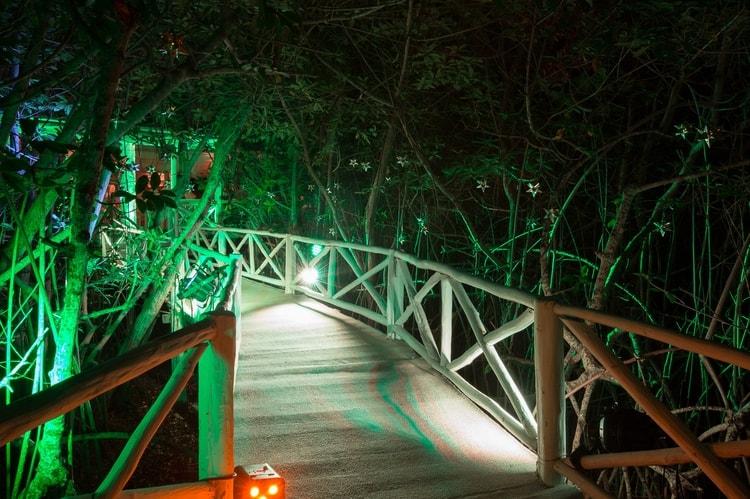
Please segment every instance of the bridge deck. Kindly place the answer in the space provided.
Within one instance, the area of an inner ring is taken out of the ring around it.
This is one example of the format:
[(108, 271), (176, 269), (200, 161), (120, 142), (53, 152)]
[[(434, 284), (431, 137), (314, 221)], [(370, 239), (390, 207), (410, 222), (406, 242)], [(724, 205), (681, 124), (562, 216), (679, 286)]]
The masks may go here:
[(549, 497), (580, 497), (574, 488), (545, 489), (535, 476), (535, 455), (504, 431), (441, 376), (433, 371), (403, 343), (386, 339), (382, 334), (314, 301), (247, 281), (243, 283), (242, 337), (235, 395), (235, 460), (238, 465), (269, 463), (287, 480), (287, 497), (294, 499), (341, 498), (390, 498)]

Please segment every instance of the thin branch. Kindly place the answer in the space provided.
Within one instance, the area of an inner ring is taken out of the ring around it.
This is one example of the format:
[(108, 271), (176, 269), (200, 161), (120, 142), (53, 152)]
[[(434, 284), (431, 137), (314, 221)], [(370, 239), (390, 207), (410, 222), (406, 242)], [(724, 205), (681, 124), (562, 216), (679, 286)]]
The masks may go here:
[(338, 217), (336, 207), (327, 190), (323, 184), (320, 178), (315, 171), (312, 164), (312, 160), (307, 141), (297, 121), (288, 106), (280, 89), (277, 86), (277, 93), (283, 108), (295, 131), (303, 151), (304, 163), (309, 174), (315, 183), (330, 209), (334, 224), (338, 230), (344, 241), (348, 240), (345, 230)]
[(725, 172), (731, 170), (744, 167), (750, 165), (750, 160), (744, 160), (717, 168), (677, 176), (653, 182), (639, 186), (633, 188), (634, 192), (638, 194), (656, 188), (666, 185), (682, 183), (691, 180), (700, 178), (721, 172)]
[(301, 25), (315, 25), (332, 23), (337, 22), (350, 21), (368, 16), (372, 14), (380, 11), (388, 7), (399, 5), (403, 4), (403, 0), (392, 2), (366, 8), (358, 8), (348, 9), (340, 8), (332, 9), (320, 8), (321, 11), (328, 11), (336, 13), (348, 11), (352, 11), (357, 12), (352, 14), (333, 17), (333, 16), (321, 19), (312, 19), (303, 21)]

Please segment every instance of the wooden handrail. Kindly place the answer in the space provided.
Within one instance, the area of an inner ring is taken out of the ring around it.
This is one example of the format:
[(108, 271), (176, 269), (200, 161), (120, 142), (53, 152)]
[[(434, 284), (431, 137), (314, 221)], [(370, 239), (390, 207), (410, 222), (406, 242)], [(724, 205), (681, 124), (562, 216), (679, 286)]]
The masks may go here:
[(750, 497), (750, 491), (727, 466), (723, 464), (711, 450), (699, 441), (697, 437), (648, 390), (623, 362), (619, 360), (586, 323), (562, 319), (570, 330), (602, 365), (610, 373), (644, 410), (686, 453), (728, 497)]
[[(449, 293), (441, 305), (446, 308), (456, 294), (460, 294), (464, 287), (480, 290), (488, 295), (527, 307), (520, 320), (513, 323), (515, 334), (530, 326), (535, 296), (524, 291), (504, 286), (467, 274), (443, 264), (419, 259), (395, 250), (334, 241), (321, 241), (301, 236), (231, 228), (208, 228), (198, 234), (198, 240), (214, 252), (222, 246), (243, 256), (243, 277), (280, 287), (289, 293), (298, 292), (371, 321), (384, 327), (390, 335), (400, 337), (428, 361), (439, 359), (445, 365), (450, 363), (450, 329), (441, 331), (440, 346), (422, 307), (422, 302), (436, 286)], [(521, 394), (503, 363), (491, 353), (501, 339), (511, 335), (503, 326), (486, 333), (483, 324), (475, 322), (474, 326), (482, 341), (476, 344), (476, 358), (489, 355), (493, 371), (504, 388), (510, 391), (508, 399), (513, 407), (509, 412), (490, 396), (462, 382), (461, 366), (454, 364), (441, 371), (469, 397), (504, 423), (511, 433), (532, 448), (536, 448), (536, 425), (525, 394)], [(327, 267), (327, 275), (313, 285), (302, 282), (297, 274), (308, 266)], [(410, 267), (428, 275), (428, 281), (417, 287), (410, 276)], [(404, 325), (412, 318), (417, 321), (417, 340), (412, 342)], [(379, 258), (366, 264), (355, 256), (353, 252), (366, 252)], [(323, 245), (322, 251), (313, 256), (298, 246)], [(472, 316), (477, 312), (466, 299), (462, 308), (464, 315)], [(371, 308), (364, 302), (351, 301), (350, 295), (368, 297)], [(352, 280), (338, 282), (336, 275), (352, 274)], [(451, 327), (447, 316), (442, 324)]]
[(5, 444), (26, 432), (39, 426), (49, 420), (71, 411), (80, 405), (150, 370), (190, 348), (214, 338), (216, 334), (216, 317), (210, 317), (174, 333), (164, 336), (127, 353), (67, 379), (44, 390), (23, 398), (3, 408), (0, 418), (0, 446)]
[(555, 311), (559, 316), (591, 321), (592, 322), (632, 333), (686, 350), (701, 354), (714, 359), (733, 364), (750, 371), (750, 355), (739, 349), (723, 345), (719, 343), (688, 335), (664, 328), (634, 320), (615, 316), (598, 311), (556, 303)]
[[(586, 470), (630, 466), (634, 467), (641, 466), (671, 466), (693, 462), (685, 450), (679, 447), (672, 447), (661, 449), (586, 455), (580, 457), (580, 468)], [(745, 440), (708, 443), (704, 445), (720, 459), (734, 459), (740, 457), (750, 457), (750, 440)]]
[(107, 475), (100, 485), (96, 492), (97, 497), (103, 499), (117, 498), (135, 470), (147, 446), (177, 400), (181, 392), (185, 389), (198, 362), (208, 345), (204, 343), (194, 347), (190, 353), (183, 356), (166, 385), (131, 436)]

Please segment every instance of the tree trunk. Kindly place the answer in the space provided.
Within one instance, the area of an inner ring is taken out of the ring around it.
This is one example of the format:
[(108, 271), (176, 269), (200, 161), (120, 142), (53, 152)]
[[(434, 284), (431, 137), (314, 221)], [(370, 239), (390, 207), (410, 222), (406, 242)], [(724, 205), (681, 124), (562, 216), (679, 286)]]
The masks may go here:
[[(66, 288), (57, 336), (55, 340), (55, 352), (52, 369), (49, 373), (50, 383), (54, 385), (74, 374), (74, 353), (77, 343), (78, 326), (83, 296), (85, 292), (85, 278), (89, 259), (90, 225), (101, 175), (108, 129), (114, 107), (115, 95), (125, 56), (125, 50), (136, 27), (135, 14), (126, 3), (118, 3), (117, 15), (120, 30), (110, 50), (104, 50), (104, 62), (96, 96), (94, 111), (85, 148), (77, 152), (75, 201), (71, 207), (71, 237), (68, 247), (69, 255)], [(45, 423), (41, 438), (37, 445), (39, 452), (39, 464), (35, 475), (25, 492), (25, 497), (44, 497), (51, 487), (65, 487), (68, 482), (68, 471), (60, 454), (65, 433), (64, 415)]]
[[(233, 125), (231, 129), (219, 135), (219, 139), (205, 190), (193, 212), (192, 216), (186, 221), (186, 225), (171, 243), (159, 265), (154, 266), (155, 271), (151, 273), (150, 282), (155, 282), (156, 278), (164, 271), (166, 276), (151, 294), (135, 321), (132, 333), (120, 348), (120, 355), (141, 344), (145, 341), (153, 323), (174, 282), (175, 273), (166, 270), (173, 267), (177, 252), (202, 223), (210, 201), (214, 200), (214, 193), (220, 185), (223, 166), (244, 125), (248, 113), (245, 109), (243, 116), (235, 120), (226, 120)], [(141, 286), (141, 293), (145, 291), (150, 285)]]

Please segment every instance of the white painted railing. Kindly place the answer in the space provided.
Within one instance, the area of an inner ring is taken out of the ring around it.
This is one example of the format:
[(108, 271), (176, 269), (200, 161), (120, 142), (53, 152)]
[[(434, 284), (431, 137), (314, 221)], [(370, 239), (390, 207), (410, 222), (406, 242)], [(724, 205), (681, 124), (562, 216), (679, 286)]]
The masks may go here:
[[(528, 330), (534, 322), (533, 306), (536, 297), (522, 291), (497, 285), (459, 272), (449, 267), (433, 262), (422, 261), (393, 250), (254, 231), (229, 229), (209, 229), (199, 232), (197, 243), (218, 252), (242, 254), (243, 277), (282, 287), (288, 292), (301, 293), (341, 309), (346, 310), (383, 327), (391, 337), (402, 339), (434, 368), (446, 376), (475, 402), (499, 420), (520, 440), (532, 448), (536, 448), (537, 424), (532, 410), (510, 371), (495, 349), (496, 344), (521, 331)], [(518, 317), (496, 328), (488, 328), (481, 321), (466, 288), (477, 290), (519, 306)], [(487, 359), (501, 386), (509, 404), (503, 404), (473, 386), (459, 372), (480, 358)], [(452, 320), (454, 296), (469, 323), (475, 344), (454, 358), (454, 325)], [(437, 328), (430, 324), (424, 303), (428, 296), (440, 296), (441, 321)], [(302, 280), (302, 270), (315, 267), (321, 275), (317, 281), (308, 284)], [(313, 256), (315, 246), (321, 249)]]
[[(608, 497), (579, 470), (608, 467), (664, 465), (670, 462), (695, 462), (727, 497), (750, 497), (748, 489), (720, 459), (750, 455), (749, 440), (717, 445), (703, 444), (673, 413), (669, 411), (591, 329), (591, 324), (618, 329), (727, 362), (746, 370), (750, 369), (750, 355), (736, 349), (631, 320), (566, 305), (516, 289), (498, 285), (438, 263), (420, 260), (398, 251), (334, 241), (322, 241), (299, 236), (229, 228), (202, 229), (196, 236), (196, 244), (221, 254), (241, 254), (243, 277), (284, 288), (287, 293), (300, 293), (354, 314), (382, 328), (388, 336), (403, 340), (430, 365), (453, 382), (467, 396), (498, 420), (505, 428), (537, 453), (539, 475), (546, 484), (555, 485), (565, 476), (591, 497)], [(573, 334), (676, 444), (678, 448), (586, 456), (575, 469), (566, 457), (565, 438), (565, 391), (563, 381), (563, 327)], [(510, 360), (518, 347), (534, 349), (534, 365), (526, 367)], [(481, 387), (466, 374), (473, 369), (492, 375), (490, 387)], [(522, 386), (531, 386), (517, 380), (530, 374), (534, 379), (535, 393), (524, 393)], [(303, 282), (304, 269), (315, 268), (321, 276), (312, 282)]]

